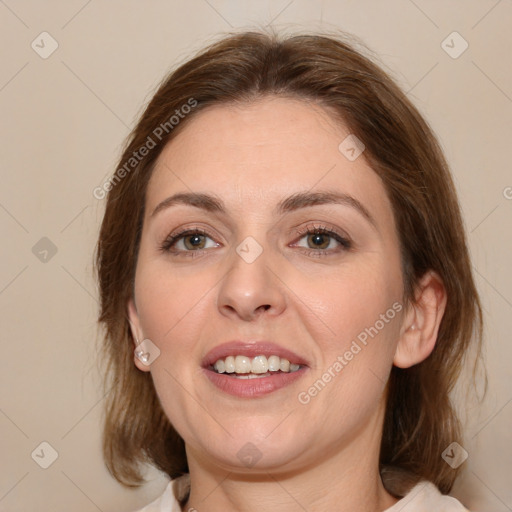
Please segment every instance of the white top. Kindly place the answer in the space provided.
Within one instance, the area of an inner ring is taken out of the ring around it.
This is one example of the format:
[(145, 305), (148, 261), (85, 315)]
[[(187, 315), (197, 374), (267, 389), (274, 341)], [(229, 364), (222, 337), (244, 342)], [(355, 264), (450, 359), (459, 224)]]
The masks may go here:
[[(420, 482), (411, 489), (408, 494), (401, 499), (394, 505), (382, 512), (469, 512), (456, 498), (441, 494), (437, 487), (430, 482), (425, 480)], [(178, 502), (174, 496), (171, 481), (167, 486), (161, 496), (137, 512), (182, 512)]]

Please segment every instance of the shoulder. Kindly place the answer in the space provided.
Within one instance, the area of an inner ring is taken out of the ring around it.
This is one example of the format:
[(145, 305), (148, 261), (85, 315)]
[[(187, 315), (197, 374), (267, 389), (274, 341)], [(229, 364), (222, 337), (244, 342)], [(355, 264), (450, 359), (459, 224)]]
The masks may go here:
[(416, 484), (406, 495), (390, 508), (383, 512), (430, 512), (435, 509), (438, 512), (469, 512), (458, 500), (450, 496), (441, 494), (437, 487), (433, 483), (424, 480)]
[[(427, 481), (421, 481), (412, 488), (406, 495), (390, 508), (383, 512), (430, 512), (435, 509), (438, 512), (469, 512), (458, 500), (450, 496), (441, 494), (435, 485)], [(181, 482), (180, 479), (168, 483), (162, 494), (149, 504), (134, 512), (181, 512), (180, 506), (176, 498), (173, 488), (177, 483), (181, 487), (189, 482)]]
[(174, 494), (173, 489), (173, 481), (168, 483), (168, 484), (161, 495), (155, 499), (155, 500), (144, 507), (133, 512), (181, 512), (180, 506)]

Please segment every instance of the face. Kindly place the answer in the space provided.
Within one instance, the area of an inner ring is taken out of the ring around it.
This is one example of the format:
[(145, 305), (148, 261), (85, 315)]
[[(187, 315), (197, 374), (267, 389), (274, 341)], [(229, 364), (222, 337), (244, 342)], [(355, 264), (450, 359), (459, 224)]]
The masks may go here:
[[(128, 305), (134, 335), (145, 342), (150, 366), (135, 358), (135, 363), (143, 371), (150, 371), (164, 411), (186, 444), (188, 456), (206, 460), (228, 470), (245, 470), (258, 459), (258, 468), (296, 468), (314, 463), (317, 459), (347, 450), (357, 442), (370, 442), (378, 447), (385, 388), (401, 332), (403, 286), (398, 239), (391, 206), (380, 178), (367, 164), (363, 154), (354, 160), (349, 143), (341, 144), (350, 133), (320, 107), (292, 99), (268, 98), (241, 107), (215, 106), (196, 114), (161, 154), (147, 189), (145, 214), (135, 280), (135, 300)], [(185, 194), (174, 200), (168, 199), (177, 194)]]

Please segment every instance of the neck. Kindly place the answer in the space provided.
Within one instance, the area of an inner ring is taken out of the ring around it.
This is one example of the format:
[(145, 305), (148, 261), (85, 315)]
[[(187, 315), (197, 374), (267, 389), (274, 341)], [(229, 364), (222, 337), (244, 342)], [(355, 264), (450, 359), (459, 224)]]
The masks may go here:
[(214, 512), (254, 512), (273, 509), (277, 506), (280, 512), (294, 512), (302, 510), (313, 512), (332, 510), (339, 512), (382, 512), (398, 501), (384, 489), (379, 471), (379, 454), (381, 434), (381, 421), (371, 421), (356, 438), (333, 450), (322, 459), (293, 471), (270, 469), (249, 474), (223, 470), (209, 461), (187, 450), (189, 462), (191, 489), (190, 496), (183, 510), (187, 511), (192, 510)]

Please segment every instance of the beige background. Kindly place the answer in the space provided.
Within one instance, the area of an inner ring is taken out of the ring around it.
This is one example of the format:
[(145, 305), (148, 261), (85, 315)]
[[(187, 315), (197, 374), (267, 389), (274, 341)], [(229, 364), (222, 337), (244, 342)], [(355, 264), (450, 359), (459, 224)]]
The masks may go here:
[[(0, 290), (2, 353), (0, 360), (1, 397), (0, 426), (0, 511), (131, 511), (158, 496), (167, 481), (151, 470), (149, 485), (136, 491), (122, 489), (104, 468), (100, 452), (100, 426), (103, 395), (99, 389), (95, 350), (97, 295), (92, 269), (92, 255), (104, 204), (93, 197), (93, 190), (114, 170), (123, 141), (151, 93), (169, 69), (224, 32), (269, 23), (292, 32), (304, 29), (344, 29), (364, 41), (404, 88), (439, 135), (455, 177), (466, 222), (476, 278), (485, 307), (487, 356), (490, 387), (483, 408), (470, 410), (467, 429), (465, 473), (453, 493), (474, 511), (499, 512), (512, 509), (512, 381), (510, 332), (512, 312), (512, 175), (511, 171), (512, 111), (512, 2), (508, 0), (456, 0), (318, 1), (310, 0), (244, 1), (228, 0), (122, 1), (117, 0), (29, 1), (1, 0), (0, 11), (3, 64), (0, 70), (1, 146), (0, 226), (2, 231)], [(444, 43), (453, 46), (450, 57), (441, 44), (455, 30), (470, 44), (466, 51), (454, 59), (464, 41), (453, 36)], [(47, 470), (36, 464), (51, 455), (50, 448), (35, 449), (45, 440), (59, 455)], [(52, 48), (48, 36), (37, 37), (45, 30), (58, 42), (58, 49), (45, 60), (39, 55)], [(53, 255), (47, 239), (51, 240), (57, 252)]]

